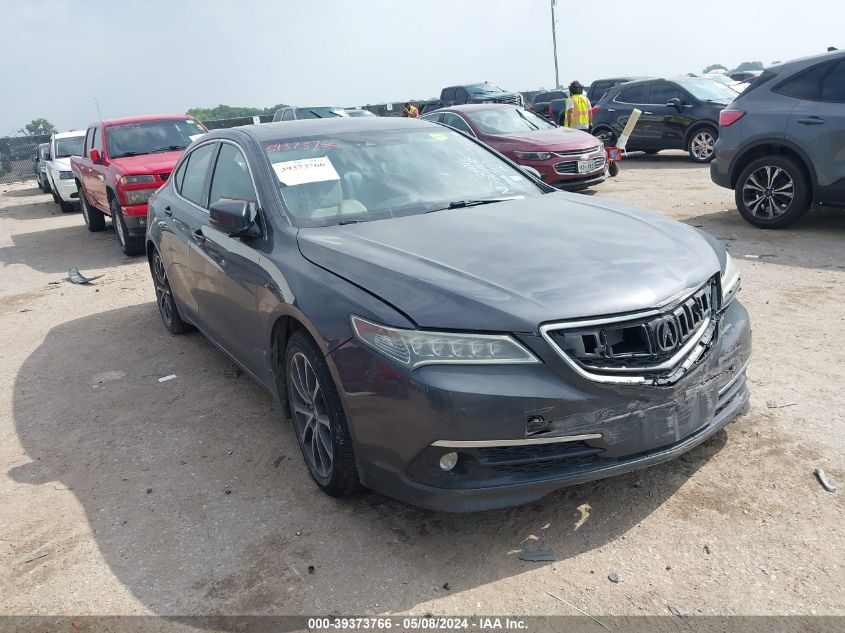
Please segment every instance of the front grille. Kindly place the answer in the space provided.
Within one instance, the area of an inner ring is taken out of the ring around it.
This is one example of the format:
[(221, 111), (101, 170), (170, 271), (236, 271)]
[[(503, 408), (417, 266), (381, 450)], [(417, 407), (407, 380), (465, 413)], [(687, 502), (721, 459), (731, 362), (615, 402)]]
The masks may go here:
[(601, 149), (602, 145), (600, 144), (593, 147), (588, 148), (584, 149), (568, 150), (552, 152), (553, 155), (560, 157), (578, 156), (585, 155), (595, 152)]
[(168, 177), (169, 177), (170, 173), (163, 173), (158, 175), (162, 181), (167, 181)]
[[(559, 325), (544, 326), (543, 333), (565, 360), (574, 364), (590, 377), (635, 375), (654, 376), (674, 374), (679, 366), (693, 363), (703, 355), (715, 335), (715, 318), (718, 301), (717, 286), (715, 278), (675, 305), (660, 311), (651, 311), (643, 316)], [(672, 381), (676, 380), (689, 368), (684, 366), (684, 372), (673, 377)]]
[(479, 448), (476, 457), (478, 463), (501, 474), (516, 475), (538, 474), (586, 467), (595, 463), (603, 449), (589, 446), (583, 442), (526, 446)]
[(504, 103), (517, 105), (521, 105), (520, 100), (518, 96), (505, 96), (503, 97), (495, 98), (493, 102), (500, 103)]
[[(587, 174), (592, 173), (603, 168), (606, 160), (605, 156), (601, 156), (596, 158), (585, 161), (571, 160), (558, 163), (554, 165), (555, 172), (562, 175), (568, 175)], [(579, 162), (584, 162), (588, 163), (584, 170), (579, 171)]]

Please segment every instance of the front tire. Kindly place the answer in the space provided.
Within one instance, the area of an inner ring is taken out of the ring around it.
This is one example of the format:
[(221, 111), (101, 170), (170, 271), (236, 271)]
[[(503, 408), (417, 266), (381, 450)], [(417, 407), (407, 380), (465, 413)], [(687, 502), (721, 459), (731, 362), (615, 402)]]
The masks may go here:
[(718, 131), (713, 128), (708, 126), (695, 129), (690, 137), (688, 145), (688, 152), (693, 161), (700, 163), (708, 163), (713, 160), (715, 154), (714, 149), (715, 142), (718, 138)]
[(601, 140), (605, 147), (612, 147), (616, 146), (617, 138), (614, 132), (609, 128), (604, 126), (593, 129), (592, 135)]
[(810, 207), (809, 183), (802, 169), (794, 160), (785, 156), (773, 155), (760, 158), (748, 164), (738, 177), (735, 189), (735, 198), (738, 210), (745, 220), (758, 228), (769, 229), (782, 228), (799, 220)]
[(73, 204), (60, 199), (59, 205), (62, 212), (67, 213), (74, 212), (75, 208)]
[(144, 253), (144, 236), (134, 236), (130, 235), (123, 218), (121, 206), (117, 198), (113, 197), (110, 201), (110, 209), (112, 218), (112, 222), (122, 250), (128, 256), (136, 256)]
[(158, 307), (163, 322), (167, 330), (174, 335), (182, 334), (190, 330), (191, 326), (181, 318), (170, 287), (163, 261), (158, 251), (154, 249), (150, 262), (150, 268), (153, 279)]
[(80, 186), (79, 191), (80, 204), (83, 218), (87, 227), (90, 232), (99, 232), (105, 229), (105, 217), (99, 209), (93, 208), (88, 202), (84, 191)]
[(320, 489), (332, 496), (348, 496), (361, 488), (351, 439), (341, 401), (327, 365), (320, 350), (305, 330), (299, 330), (290, 338), (285, 355), (285, 367), (288, 405), (298, 443), (311, 476)]

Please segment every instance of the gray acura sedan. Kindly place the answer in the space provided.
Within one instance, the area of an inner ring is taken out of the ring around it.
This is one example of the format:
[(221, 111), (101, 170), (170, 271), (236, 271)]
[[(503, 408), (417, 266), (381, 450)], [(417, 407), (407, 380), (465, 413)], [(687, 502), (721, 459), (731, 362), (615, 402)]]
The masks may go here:
[(648, 211), (553, 190), (483, 144), (447, 128), (415, 119), (344, 118), (259, 125), (210, 132), (188, 148), (165, 185), (150, 199), (146, 246), (161, 318), (174, 335), (195, 326), (270, 391), (289, 415), (311, 477), (328, 495), (346, 495), (364, 486), (414, 504), (447, 511), (472, 511), (526, 503), (565, 485), (605, 477), (672, 459), (707, 439), (744, 411), (749, 398), (745, 373), (751, 349), (748, 314), (737, 299), (739, 272), (723, 246), (705, 233)]

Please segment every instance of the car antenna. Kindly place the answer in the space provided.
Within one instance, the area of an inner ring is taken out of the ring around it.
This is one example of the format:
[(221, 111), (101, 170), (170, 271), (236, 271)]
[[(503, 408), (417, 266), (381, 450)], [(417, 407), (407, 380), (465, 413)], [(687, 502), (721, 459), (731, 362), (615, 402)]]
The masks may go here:
[(95, 95), (94, 99), (96, 107), (98, 114), (98, 119), (100, 123), (102, 122), (102, 118), (97, 98)]

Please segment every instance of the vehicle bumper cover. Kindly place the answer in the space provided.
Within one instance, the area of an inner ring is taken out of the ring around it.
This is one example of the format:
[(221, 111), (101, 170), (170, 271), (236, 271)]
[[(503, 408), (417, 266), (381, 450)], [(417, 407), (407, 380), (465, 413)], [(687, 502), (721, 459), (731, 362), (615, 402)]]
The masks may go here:
[(79, 195), (76, 183), (74, 179), (54, 179), (55, 191), (58, 196), (64, 201), (76, 204), (79, 204)]
[[(330, 354), (339, 381), (339, 389), (355, 446), (359, 475), (367, 487), (413, 504), (441, 511), (461, 512), (487, 510), (528, 503), (564, 486), (604, 478), (670, 460), (707, 440), (747, 409), (749, 394), (744, 373), (752, 350), (748, 313), (737, 300), (720, 317), (718, 338), (705, 357), (672, 387), (600, 384), (577, 376), (540, 336), (534, 334), (518, 336), (543, 362), (531, 365), (430, 365), (410, 372), (388, 362), (353, 338)], [(592, 436), (584, 441), (515, 448), (469, 449), (434, 446), (436, 442), (525, 440), (528, 419), (540, 416), (548, 423), (547, 429), (529, 438)], [(437, 465), (440, 456), (449, 451), (458, 451), (461, 466), (445, 474)]]

